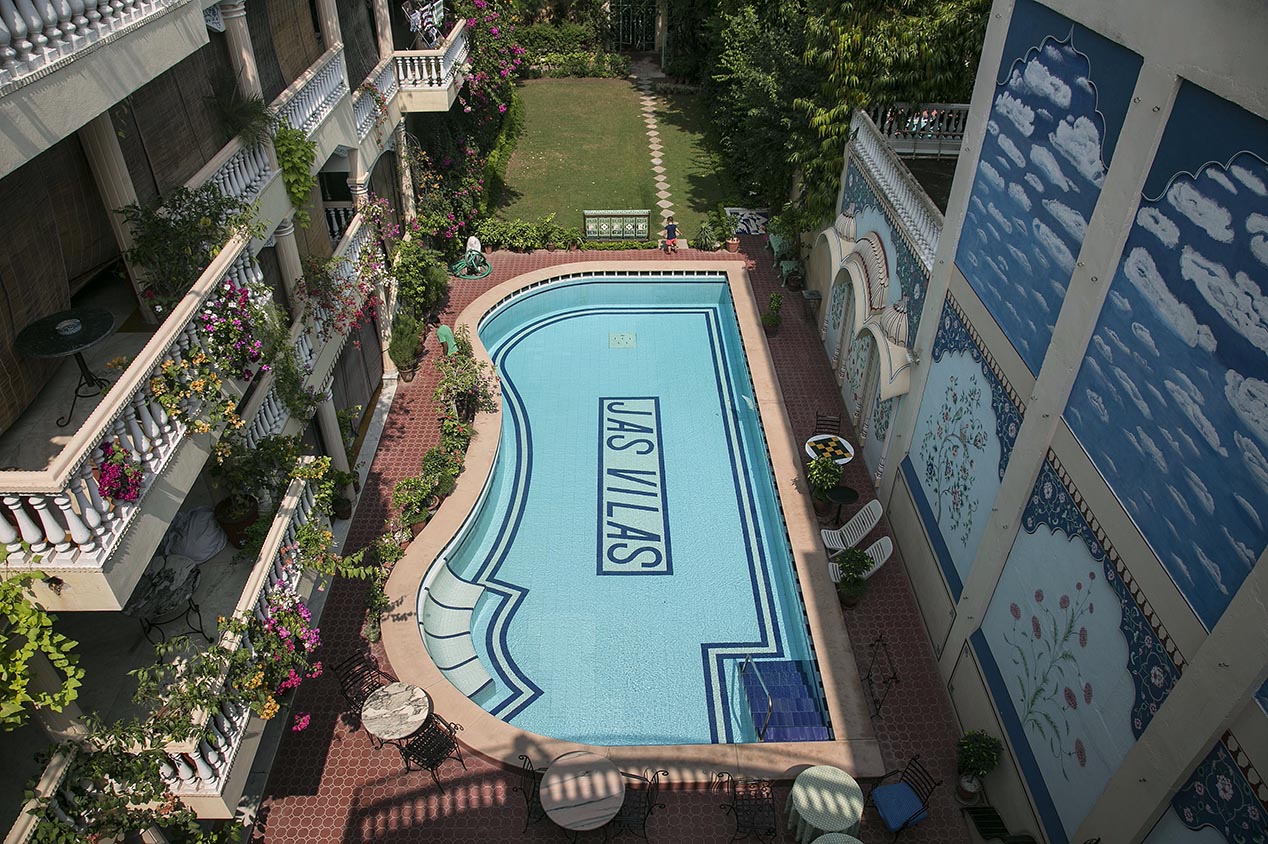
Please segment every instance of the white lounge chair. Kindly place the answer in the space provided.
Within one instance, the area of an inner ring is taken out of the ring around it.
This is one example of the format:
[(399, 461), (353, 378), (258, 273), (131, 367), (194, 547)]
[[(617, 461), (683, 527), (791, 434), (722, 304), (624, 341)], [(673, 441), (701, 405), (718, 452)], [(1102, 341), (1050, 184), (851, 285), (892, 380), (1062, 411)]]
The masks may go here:
[[(864, 552), (872, 561), (872, 565), (863, 576), (863, 580), (870, 579), (884, 564), (891, 557), (893, 550), (892, 540), (888, 537), (882, 537), (867, 548)], [(840, 581), (841, 573), (839, 564), (830, 560), (828, 564), (830, 575), (834, 583)]]
[(840, 529), (821, 529), (822, 540), (831, 557), (846, 549), (855, 547), (878, 523), (883, 511), (881, 503), (874, 499), (866, 505)]

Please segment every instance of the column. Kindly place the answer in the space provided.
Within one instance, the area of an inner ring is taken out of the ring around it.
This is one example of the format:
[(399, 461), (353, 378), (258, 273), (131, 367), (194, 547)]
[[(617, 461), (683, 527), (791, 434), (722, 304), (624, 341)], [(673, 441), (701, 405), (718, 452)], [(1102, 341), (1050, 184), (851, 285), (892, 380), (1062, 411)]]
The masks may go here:
[(402, 223), (407, 223), (416, 219), (415, 191), (413, 179), (412, 164), (405, 135), (404, 119), (395, 128), (395, 139), (394, 143), (397, 162)]
[(327, 50), (342, 42), (340, 26), (336, 0), (317, 0), (318, 15), (323, 39), (323, 43)]
[[(34, 709), (35, 719), (44, 732), (55, 742), (86, 737), (89, 731), (83, 720), (83, 713), (76, 703), (70, 702), (59, 713), (45, 708)], [(64, 677), (48, 660), (42, 653), (37, 653), (31, 661), (32, 685), (34, 689), (44, 691), (53, 691), (62, 688)]]
[(387, 59), (392, 56), (394, 49), (390, 18), (390, 9), (387, 0), (373, 0), (373, 10), (379, 50), (380, 60)]
[(137, 202), (137, 197), (109, 112), (103, 112), (79, 130), (78, 135), (103, 202), (108, 211), (108, 219), (117, 244), (124, 253), (129, 279), (141, 305), (141, 311), (148, 323), (156, 324), (160, 321), (146, 304), (148, 300), (142, 296), (143, 269), (126, 259), (126, 253), (134, 244), (130, 230), (117, 209)]
[(230, 58), (234, 68), (239, 90), (246, 97), (262, 97), (262, 87), (245, 15), (245, 0), (232, 0), (218, 4), (226, 27), (225, 33), (228, 44)]
[(1188, 779), (1268, 677), (1268, 625), (1264, 625), (1264, 608), (1268, 603), (1268, 554), (1262, 555), (1206, 640), (1199, 648), (1152, 721), (1127, 754), (1071, 840), (1080, 841), (1099, 836), (1101, 841), (1134, 844), (1143, 841), (1159, 817), (1170, 808), (1170, 798)]
[(298, 318), (300, 314), (296, 288), (297, 282), (303, 275), (303, 268), (295, 237), (294, 217), (287, 217), (280, 222), (274, 233), (276, 253), (289, 307), (292, 312), (292, 318)]
[[(342, 472), (351, 472), (337, 415), (331, 392), (327, 390), (317, 409), (317, 419), (322, 438), (333, 469)], [(351, 485), (336, 490), (336, 494), (351, 500), (355, 500), (355, 492)]]

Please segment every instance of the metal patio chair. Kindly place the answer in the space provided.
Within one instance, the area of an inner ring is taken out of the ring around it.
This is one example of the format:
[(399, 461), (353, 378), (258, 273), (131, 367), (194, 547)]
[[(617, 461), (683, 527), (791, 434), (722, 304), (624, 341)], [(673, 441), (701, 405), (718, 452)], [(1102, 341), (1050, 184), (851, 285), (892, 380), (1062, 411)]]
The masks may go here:
[(841, 418), (838, 416), (825, 414), (821, 412), (817, 412), (815, 426), (813, 435), (825, 434), (840, 435), (841, 431)]
[(604, 828), (604, 842), (610, 841), (614, 837), (625, 832), (629, 832), (646, 841), (649, 840), (646, 831), (647, 818), (658, 808), (664, 809), (664, 804), (657, 802), (661, 776), (668, 777), (668, 770), (658, 770), (653, 773), (645, 771), (644, 775), (634, 774), (622, 771), (621, 775), (628, 781), (622, 805), (618, 813)]
[(998, 840), (1006, 844), (1036, 844), (1036, 838), (1026, 833), (1010, 834), (1007, 826), (994, 807), (987, 805), (978, 807), (962, 807), (961, 811), (971, 820), (978, 834), (986, 841)]
[[(869, 794), (866, 803), (874, 806), (886, 828), (894, 834), (893, 841), (904, 830), (920, 823), (928, 818), (928, 802), (931, 794), (942, 782), (935, 779), (919, 761), (919, 756), (915, 756), (901, 769), (886, 773)], [(884, 781), (896, 775), (897, 781), (887, 783)]]
[(527, 831), (529, 825), (547, 817), (540, 796), (540, 789), (543, 777), (543, 773), (536, 770), (532, 761), (527, 755), (520, 754), (521, 766), (519, 784), (511, 789), (520, 792), (524, 795), (526, 806), (526, 818), (523, 831)]
[(778, 833), (777, 817), (771, 781), (762, 779), (737, 779), (729, 772), (724, 771), (716, 774), (712, 789), (730, 795), (730, 802), (722, 804), (723, 811), (733, 814), (736, 824), (736, 829), (729, 843), (753, 836), (768, 844)]
[(460, 746), (456, 739), (456, 732), (462, 730), (462, 725), (447, 722), (438, 715), (433, 715), (431, 719), (421, 731), (407, 741), (397, 745), (408, 772), (412, 770), (425, 770), (430, 773), (434, 782), (443, 795), (445, 791), (437, 773), (440, 766), (448, 759), (456, 759), (466, 769)]
[(350, 708), (359, 718), (361, 709), (368, 697), (376, 690), (392, 682), (396, 682), (396, 678), (382, 671), (369, 653), (364, 651), (358, 651), (333, 667), (332, 672), (339, 681), (342, 693)]

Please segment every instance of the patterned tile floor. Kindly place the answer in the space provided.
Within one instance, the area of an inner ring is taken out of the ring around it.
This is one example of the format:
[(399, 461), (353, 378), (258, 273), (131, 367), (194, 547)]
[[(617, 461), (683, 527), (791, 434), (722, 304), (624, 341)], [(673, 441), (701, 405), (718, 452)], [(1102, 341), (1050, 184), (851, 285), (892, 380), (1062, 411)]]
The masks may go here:
[[(467, 752), (465, 769), (450, 761), (441, 769), (446, 791), (443, 796), (426, 773), (406, 773), (394, 749), (374, 750), (365, 733), (347, 720), (336, 680), (329, 674), (301, 689), (294, 709), (314, 715), (307, 731), (285, 735), (269, 780), (254, 837), (260, 841), (303, 844), (344, 842), (480, 842), (568, 840), (565, 833), (544, 820), (521, 835), (524, 817), (522, 795), (512, 791), (517, 776)], [(909, 844), (953, 844), (971, 840), (954, 800), (954, 742), (959, 732), (903, 566), (897, 558), (877, 574), (865, 599), (845, 616), (860, 665), (866, 667), (867, 645), (883, 630), (901, 676), (874, 725), (887, 763), (892, 769), (918, 753), (944, 784), (935, 792), (929, 820), (902, 835)], [(422, 453), (438, 441), (433, 370), (425, 359), (416, 380), (399, 388), (349, 536), (349, 550), (363, 546), (381, 530), (394, 481), (417, 470)], [(770, 343), (794, 430), (810, 431), (817, 411), (845, 414), (814, 325), (792, 293), (785, 307), (783, 326)], [(704, 790), (675, 788), (671, 785), (661, 792), (665, 808), (650, 817), (648, 837), (659, 844), (725, 842), (732, 836), (732, 821), (720, 808), (720, 797)], [(358, 633), (363, 611), (363, 586), (342, 581), (334, 585), (321, 620), (328, 666), (362, 646)], [(457, 282), (451, 290), (447, 321), (485, 288), (532, 269), (579, 260), (612, 260), (605, 253), (541, 252), (532, 254), (493, 253), (489, 258), (496, 271), (481, 283)], [(743, 236), (742, 244), (759, 303), (779, 287), (762, 236)], [(890, 837), (871, 809), (865, 814), (861, 837), (864, 842), (888, 841)], [(873, 488), (860, 459), (848, 466), (845, 481), (861, 491)], [(734, 258), (724, 253), (698, 253), (684, 248), (680, 259)], [(661, 259), (660, 252), (619, 253), (622, 260)], [(789, 782), (776, 785), (776, 803), (782, 818)], [(427, 355), (438, 354), (434, 335), (427, 339)], [(792, 842), (792, 833), (782, 830), (776, 841)], [(890, 529), (884, 521), (869, 542)], [(382, 650), (375, 649), (381, 664), (388, 668)]]

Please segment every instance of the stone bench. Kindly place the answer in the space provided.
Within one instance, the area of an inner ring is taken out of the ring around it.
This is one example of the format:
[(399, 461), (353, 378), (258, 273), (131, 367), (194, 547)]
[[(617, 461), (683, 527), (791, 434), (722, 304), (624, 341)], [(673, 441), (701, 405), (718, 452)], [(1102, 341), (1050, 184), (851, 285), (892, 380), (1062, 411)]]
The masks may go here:
[(650, 239), (649, 228), (650, 209), (640, 210), (583, 210), (584, 234), (587, 240), (609, 241), (614, 240), (631, 240), (646, 241)]

